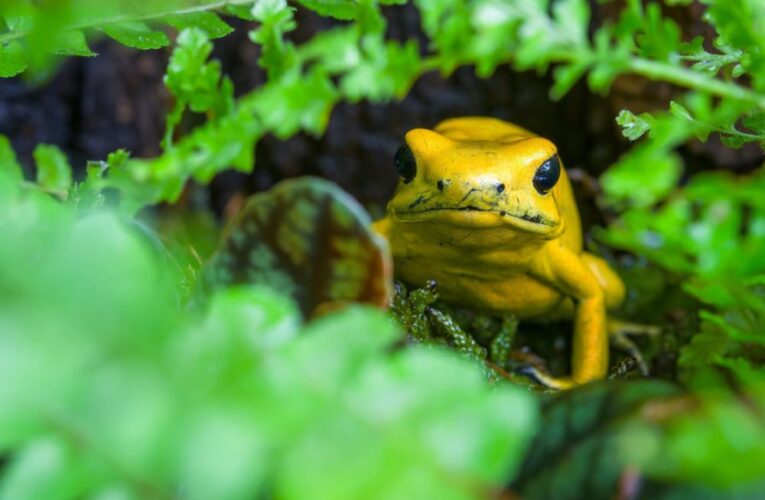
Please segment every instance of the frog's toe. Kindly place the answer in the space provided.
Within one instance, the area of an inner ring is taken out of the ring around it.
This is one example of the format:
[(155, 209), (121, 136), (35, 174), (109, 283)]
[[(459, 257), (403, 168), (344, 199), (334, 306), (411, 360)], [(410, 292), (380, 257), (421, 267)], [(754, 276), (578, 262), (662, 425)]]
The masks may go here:
[(607, 325), (610, 342), (612, 346), (625, 352), (635, 360), (642, 375), (645, 376), (649, 375), (649, 370), (640, 350), (634, 341), (632, 341), (627, 335), (639, 335), (651, 337), (655, 337), (661, 333), (661, 329), (656, 326), (631, 323), (609, 318)]
[(639, 335), (653, 337), (658, 336), (661, 332), (661, 328), (657, 326), (626, 322), (608, 317), (607, 327), (610, 336)]
[(644, 376), (649, 376), (649, 370), (647, 365), (638, 346), (623, 332), (610, 333), (610, 341), (612, 346), (627, 353), (630, 357), (634, 359), (638, 366), (640, 373)]
[(540, 384), (553, 389), (562, 390), (570, 389), (578, 385), (570, 377), (554, 377), (531, 365), (523, 365), (516, 370), (517, 373), (528, 377)]

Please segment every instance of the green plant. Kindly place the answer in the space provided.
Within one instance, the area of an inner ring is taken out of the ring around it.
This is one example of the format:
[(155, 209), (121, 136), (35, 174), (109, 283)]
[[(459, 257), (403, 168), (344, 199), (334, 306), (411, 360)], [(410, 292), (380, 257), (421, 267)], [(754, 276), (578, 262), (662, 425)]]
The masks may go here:
[(263, 287), (240, 286), (223, 289), (191, 311), (178, 302), (173, 278), (160, 252), (132, 222), (105, 211), (79, 213), (42, 193), (17, 189), (7, 178), (18, 173), (6, 157), (1, 165), (0, 204), (0, 230), (14, 245), (0, 245), (0, 375), (5, 382), (0, 392), (0, 498), (65, 498), (106, 495), (130, 497), (250, 498), (267, 494), (284, 498), (380, 498), (417, 493), (462, 498), (500, 487), (517, 467), (535, 422), (536, 405), (531, 396), (512, 386), (488, 387), (479, 368), (443, 349), (390, 350), (401, 335), (393, 321), (377, 309), (354, 307), (303, 326), (297, 304)]
[[(582, 78), (593, 91), (607, 93), (617, 77), (629, 74), (674, 85), (676, 95), (665, 110), (636, 114), (624, 109), (616, 118), (627, 140), (639, 141), (602, 176), (603, 205), (618, 215), (609, 228), (596, 232), (600, 240), (651, 260), (703, 305), (700, 330), (680, 349), (680, 381), (696, 392), (676, 405), (657, 396), (666, 390), (626, 385), (640, 401), (599, 435), (568, 440), (561, 430), (584, 422), (596, 429), (605, 421), (587, 413), (588, 401), (622, 401), (606, 389), (584, 390), (577, 412), (558, 418), (547, 410), (566, 407), (565, 397), (544, 405), (551, 442), (580, 456), (603, 442), (617, 454), (597, 492), (614, 491), (622, 474), (639, 469), (665, 494), (678, 483), (733, 489), (760, 476), (764, 364), (765, 186), (761, 169), (742, 177), (726, 172), (704, 172), (686, 179), (678, 146), (717, 135), (728, 147), (765, 143), (765, 4), (759, 0), (701, 0), (714, 40), (686, 40), (658, 2), (627, 0), (617, 17), (593, 27), (587, 0), (415, 0), (429, 45), (389, 40), (380, 7), (403, 1), (300, 0), (295, 4), (339, 21), (303, 44), (293, 43), (294, 7), (284, 0), (214, 1), (155, 0), (144, 2), (69, 0), (42, 2), (11, 0), (0, 5), (0, 76), (22, 75), (34, 82), (46, 78), (60, 56), (94, 56), (88, 42), (103, 34), (138, 50), (174, 45), (164, 83), (174, 98), (160, 156), (136, 159), (123, 149), (87, 165), (87, 178), (75, 184), (67, 158), (53, 146), (40, 144), (35, 153), (37, 179), (24, 181), (7, 138), (0, 140), (0, 229), (0, 380), (0, 440), (0, 449), (9, 458), (1, 473), (5, 497), (81, 496), (84, 492), (141, 496), (232, 496), (271, 493), (286, 496), (352, 496), (407, 492), (479, 495), (509, 479), (521, 454), (535, 403), (506, 385), (489, 391), (475, 368), (431, 346), (389, 353), (397, 332), (380, 314), (357, 309), (302, 328), (292, 304), (257, 287), (220, 290), (207, 306), (185, 311), (180, 305), (200, 267), (162, 233), (163, 246), (136, 229), (132, 216), (148, 205), (176, 201), (190, 178), (204, 185), (225, 169), (252, 170), (254, 145), (267, 133), (285, 139), (300, 131), (321, 135), (337, 102), (386, 101), (403, 97), (417, 78), (434, 69), (445, 75), (466, 64), (485, 77), (507, 62), (517, 70), (553, 71), (552, 99), (562, 97)], [(267, 82), (235, 98), (231, 82), (210, 57), (213, 40), (232, 31), (224, 17), (233, 15), (256, 23), (249, 37), (259, 48)], [(582, 479), (563, 465), (554, 472), (518, 478), (526, 493)], [(405, 325), (428, 338), (431, 325), (422, 322), (429, 297), (398, 304)], [(482, 358), (483, 352), (442, 316), (431, 314), (451, 341)], [(181, 136), (176, 130), (186, 112), (206, 115), (200, 126)], [(476, 434), (462, 441), (452, 427), (469, 420)], [(114, 207), (104, 195), (107, 189), (118, 196)], [(524, 470), (535, 469), (531, 453)]]
[[(323, 132), (331, 108), (339, 99), (381, 101), (403, 96), (413, 81), (423, 73), (436, 68), (447, 74), (460, 65), (475, 64), (479, 75), (489, 76), (498, 65), (509, 61), (519, 70), (534, 68), (541, 71), (555, 64), (552, 97), (561, 97), (585, 73), (593, 90), (605, 92), (618, 74), (633, 73), (691, 89), (665, 113), (636, 116), (625, 110), (619, 118), (627, 136), (634, 140), (649, 132), (649, 140), (636, 147), (603, 177), (609, 201), (647, 206), (667, 196), (679, 178), (682, 163), (671, 149), (696, 136), (704, 140), (711, 132), (720, 133), (731, 146), (764, 139), (762, 116), (765, 106), (761, 26), (764, 17), (762, 5), (755, 0), (709, 1), (708, 20), (718, 31), (715, 50), (708, 52), (700, 39), (682, 43), (677, 25), (662, 16), (659, 4), (630, 0), (616, 23), (601, 25), (592, 37), (588, 37), (589, 7), (584, 0), (553, 1), (550, 15), (547, 0), (512, 2), (455, 0), (417, 3), (431, 44), (429, 53), (421, 58), (413, 41), (403, 44), (384, 39), (385, 22), (375, 1), (304, 2), (308, 8), (350, 23), (321, 33), (307, 43), (297, 46), (283, 37), (295, 27), (291, 8), (282, 0), (251, 2), (209, 2), (189, 7), (178, 1), (147, 2), (138, 12), (112, 16), (117, 6), (108, 2), (92, 13), (87, 2), (72, 0), (60, 4), (62, 14), (51, 27), (47, 16), (19, 0), (4, 9), (8, 30), (0, 39), (7, 51), (22, 52), (21, 41), (28, 41), (24, 54), (33, 59), (45, 51), (34, 43), (40, 30), (67, 33), (110, 25), (123, 18), (162, 21), (175, 13), (194, 12), (181, 27), (196, 26), (197, 30), (180, 36), (166, 79), (178, 102), (169, 119), (169, 131), (186, 105), (194, 112), (211, 112), (210, 121), (173, 145), (171, 136), (166, 137), (166, 154), (151, 160), (133, 160), (111, 165), (113, 182), (124, 189), (124, 205), (133, 210), (145, 204), (176, 199), (189, 175), (203, 182), (224, 168), (252, 169), (252, 144), (267, 131), (285, 138), (302, 129), (315, 133)], [(216, 10), (225, 10), (260, 22), (250, 37), (264, 49), (259, 63), (268, 71), (270, 81), (233, 102), (230, 87), (215, 63), (204, 64), (211, 48), (205, 37), (225, 35), (227, 30), (209, 28)], [(753, 28), (740, 33), (735, 24), (743, 19)], [(737, 82), (743, 78), (751, 79), (751, 89)], [(642, 183), (642, 190), (629, 189), (637, 182)], [(133, 46), (141, 45), (117, 38)], [(56, 37), (45, 37), (54, 44)]]
[(765, 270), (765, 234), (762, 229), (765, 216), (763, 170), (759, 170), (750, 176), (737, 178), (726, 172), (699, 174), (682, 189), (670, 196), (660, 208), (636, 208), (629, 211), (604, 235), (604, 239), (614, 245), (640, 252), (685, 279), (684, 289), (711, 309), (701, 312), (701, 330), (681, 352), (680, 364), (686, 373), (685, 380), (692, 382), (698, 371), (708, 370), (710, 366), (717, 366), (740, 376), (741, 380), (753, 383), (763, 380), (762, 362), (765, 358), (765, 337), (763, 333), (765, 302), (762, 292), (762, 281)]

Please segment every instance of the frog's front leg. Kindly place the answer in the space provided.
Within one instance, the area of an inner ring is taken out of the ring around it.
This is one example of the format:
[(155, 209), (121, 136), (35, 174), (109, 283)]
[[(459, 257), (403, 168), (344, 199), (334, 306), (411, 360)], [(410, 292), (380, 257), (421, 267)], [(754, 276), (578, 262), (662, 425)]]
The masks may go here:
[(606, 308), (604, 293), (597, 279), (580, 255), (562, 246), (559, 241), (550, 241), (529, 269), (531, 276), (559, 290), (566, 295), (572, 297), (576, 303), (574, 315), (574, 328), (572, 346), (572, 372), (569, 377), (555, 378), (537, 373), (533, 373), (539, 381), (553, 388), (566, 389), (592, 381), (605, 378), (608, 367), (608, 342)]

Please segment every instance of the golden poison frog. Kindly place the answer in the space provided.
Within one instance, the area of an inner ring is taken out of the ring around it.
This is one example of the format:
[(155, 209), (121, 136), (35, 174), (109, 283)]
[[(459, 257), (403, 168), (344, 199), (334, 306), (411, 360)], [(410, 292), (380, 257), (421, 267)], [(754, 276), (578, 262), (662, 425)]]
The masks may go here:
[(494, 118), (464, 117), (442, 121), (433, 130), (417, 129), (409, 131), (394, 158), (401, 180), (387, 208), (387, 215), (375, 223), (375, 230), (388, 240), (393, 254), (395, 275), (406, 282), (419, 287), (434, 279), (444, 301), (495, 313), (512, 313), (523, 319), (551, 320), (573, 319), (572, 370), (571, 376), (556, 378), (537, 372), (535, 378), (549, 386), (564, 389), (606, 377), (608, 366), (608, 331), (618, 323), (609, 324), (607, 313), (620, 305), (625, 295), (625, 285), (604, 260), (584, 250), (580, 219), (569, 180), (553, 143), (515, 125)]

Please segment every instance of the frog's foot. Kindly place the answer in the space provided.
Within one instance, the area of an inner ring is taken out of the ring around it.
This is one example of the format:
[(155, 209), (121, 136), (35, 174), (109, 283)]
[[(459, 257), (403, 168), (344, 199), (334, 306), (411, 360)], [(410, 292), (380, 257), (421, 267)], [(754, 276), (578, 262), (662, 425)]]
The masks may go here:
[(538, 368), (530, 365), (523, 365), (516, 370), (517, 373), (528, 377), (540, 384), (552, 389), (561, 390), (565, 390), (570, 389), (578, 385), (571, 377), (554, 377), (549, 374), (544, 372)]
[(653, 337), (659, 335), (661, 331), (659, 327), (651, 325), (645, 325), (625, 322), (609, 318), (607, 326), (610, 342), (613, 346), (625, 352), (635, 360), (642, 375), (646, 376), (650, 373), (648, 367), (638, 347), (633, 340), (632, 341), (627, 335), (643, 335)]

